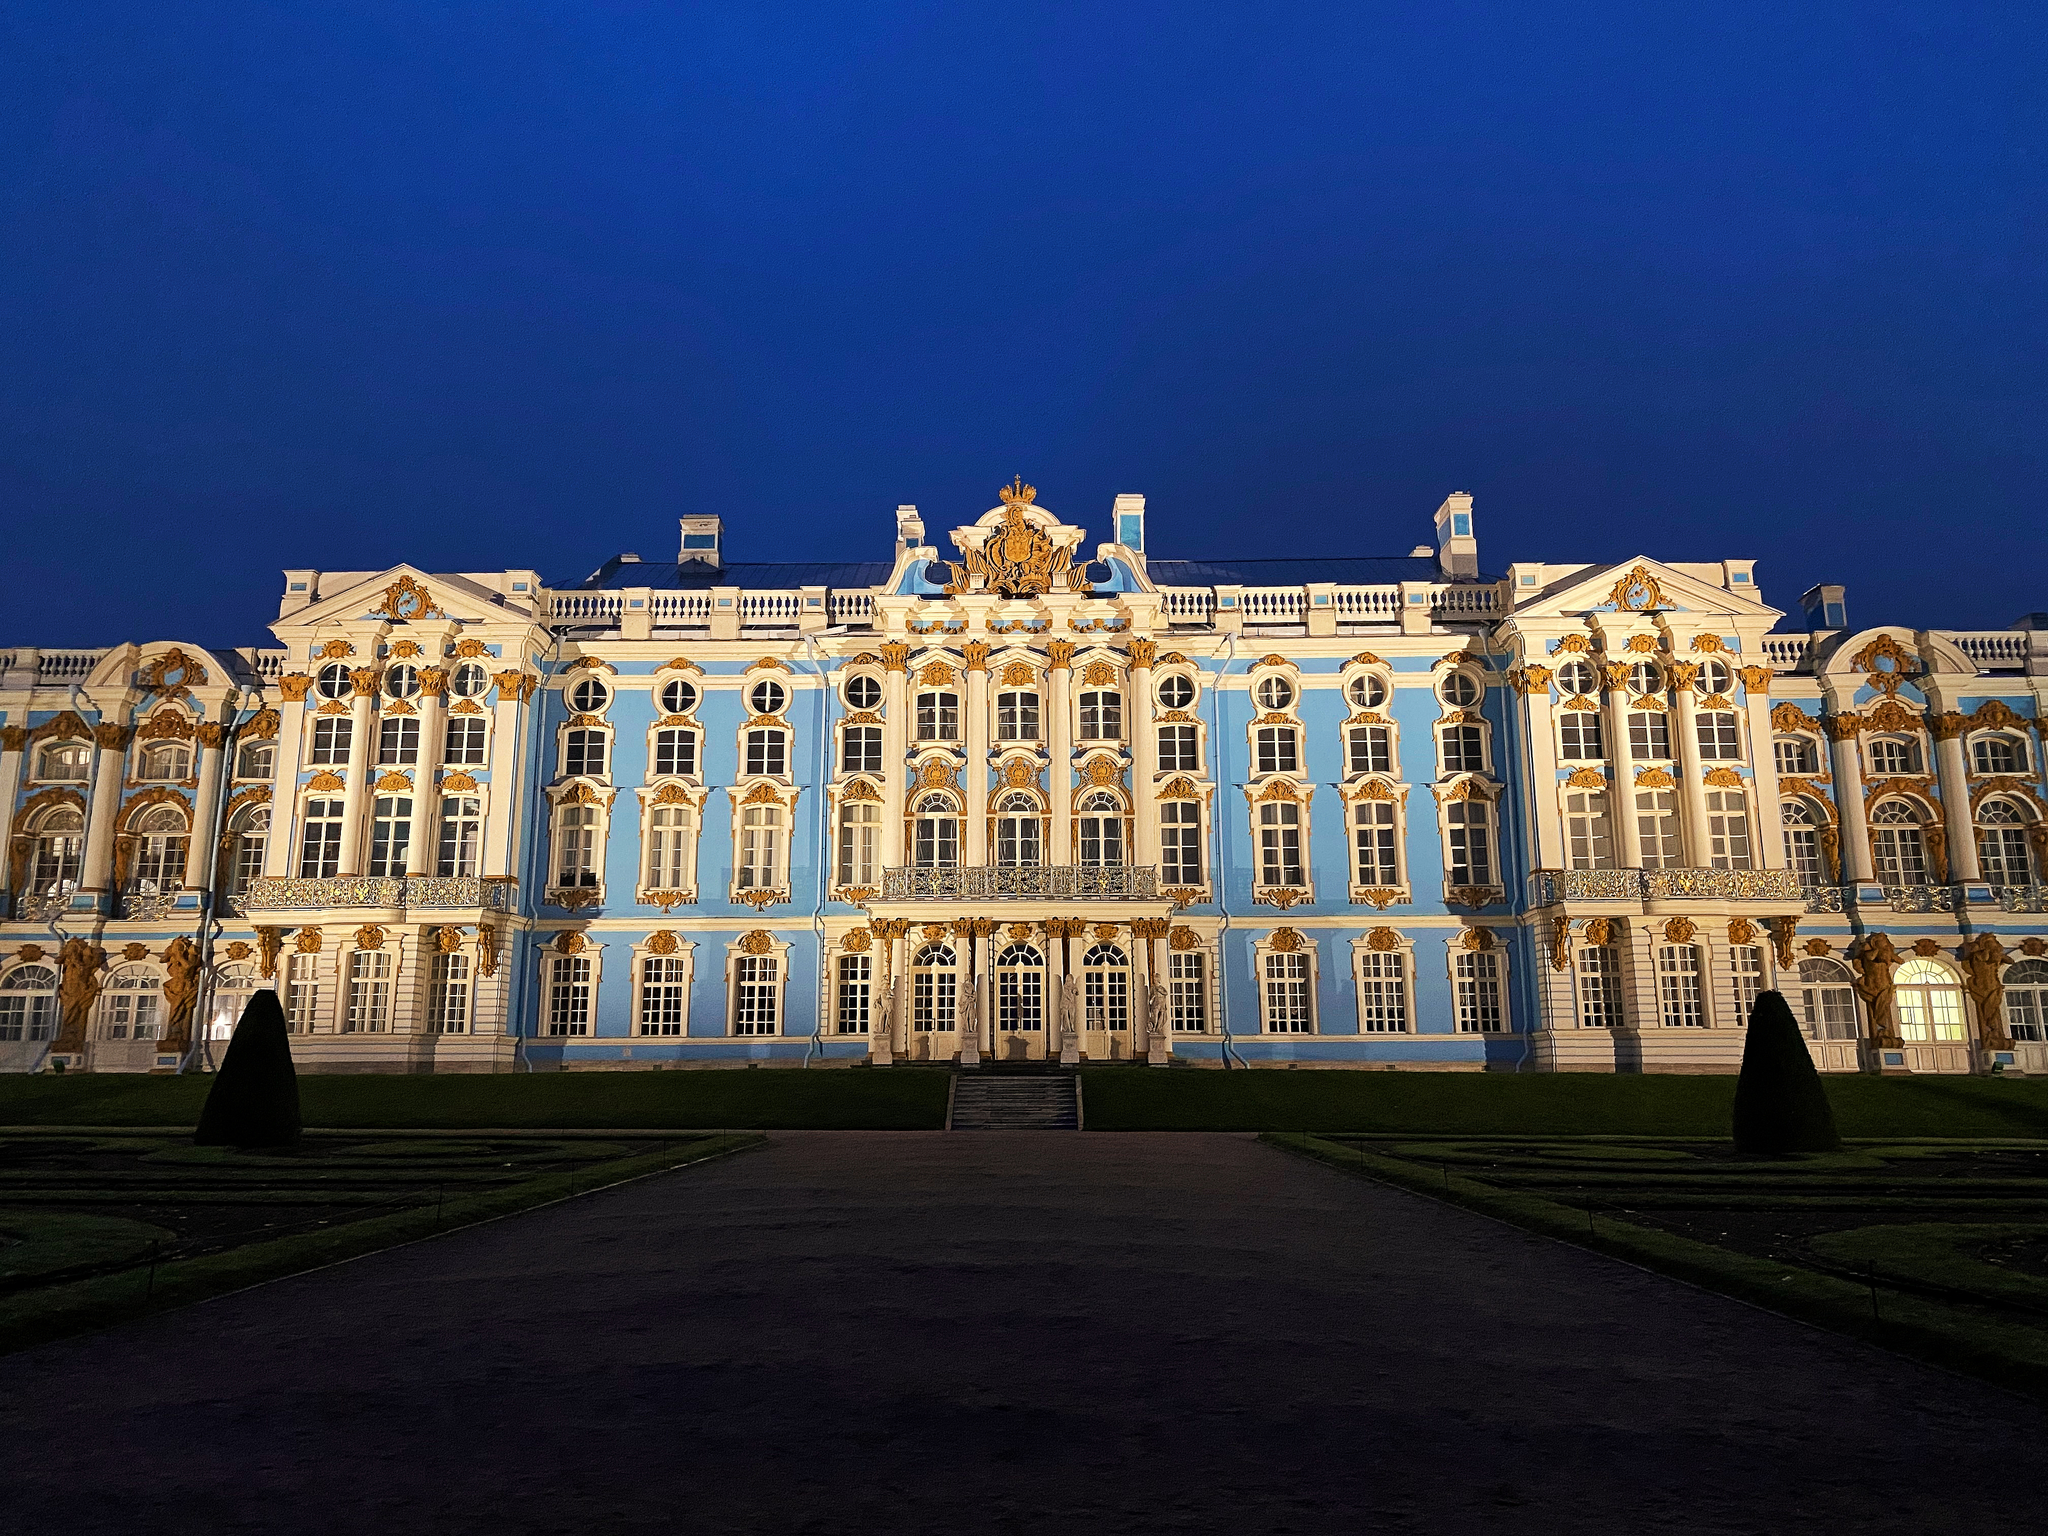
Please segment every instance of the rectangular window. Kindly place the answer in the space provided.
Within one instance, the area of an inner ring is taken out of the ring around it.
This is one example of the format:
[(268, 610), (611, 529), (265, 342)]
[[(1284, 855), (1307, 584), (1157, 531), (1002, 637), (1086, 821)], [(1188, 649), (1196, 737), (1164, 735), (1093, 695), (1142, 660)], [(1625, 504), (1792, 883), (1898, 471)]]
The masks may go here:
[(1741, 757), (1740, 742), (1736, 716), (1732, 712), (1710, 711), (1696, 715), (1696, 731), (1700, 755), (1703, 760), (1738, 761)]
[(1774, 755), (1777, 772), (1781, 775), (1803, 775), (1817, 772), (1815, 755), (1809, 743), (1799, 738), (1781, 738), (1774, 743)]
[(1165, 801), (1160, 805), (1161, 829), (1161, 879), (1164, 886), (1184, 888), (1201, 886), (1202, 880), (1200, 808), (1195, 801)]
[(1395, 809), (1392, 803), (1383, 801), (1361, 801), (1353, 807), (1354, 857), (1354, 883), (1360, 887), (1384, 888), (1398, 885)]
[(1486, 769), (1483, 728), (1477, 725), (1459, 725), (1444, 728), (1440, 733), (1443, 773), (1482, 772)]
[(458, 716), (447, 720), (444, 736), (444, 763), (457, 765), (482, 765), (485, 761), (485, 721), (482, 717)]
[(395, 878), (406, 874), (412, 825), (413, 801), (409, 796), (379, 796), (373, 802), (372, 836), (368, 875), (379, 878)]
[(1602, 792), (1574, 793), (1565, 796), (1568, 867), (1577, 870), (1606, 870), (1614, 867), (1612, 842), (1606, 795)]
[(1581, 1026), (1591, 1028), (1616, 1028), (1625, 1025), (1621, 969), (1618, 949), (1611, 946), (1590, 946), (1580, 949), (1577, 956), (1578, 993)]
[(591, 977), (591, 961), (584, 956), (556, 956), (550, 961), (547, 1006), (547, 1033), (551, 1036), (582, 1036), (590, 1033)]
[(878, 773), (883, 771), (883, 729), (878, 726), (847, 726), (842, 731), (841, 773), (847, 774), (867, 772)]
[(344, 804), (339, 798), (307, 801), (303, 829), (302, 853), (299, 873), (301, 878), (333, 878), (338, 875)]
[(1198, 772), (1199, 768), (1197, 745), (1197, 728), (1190, 724), (1170, 724), (1158, 729), (1159, 766), (1162, 771)]
[(1033, 691), (1006, 691), (998, 695), (997, 714), (997, 739), (1001, 741), (1037, 741), (1040, 737), (1040, 697)]
[(1628, 715), (1631, 758), (1637, 760), (1669, 760), (1670, 752), (1667, 716), (1661, 712), (1634, 712)]
[(1169, 998), (1173, 1030), (1178, 1033), (1206, 1033), (1208, 1018), (1205, 967), (1206, 956), (1196, 952), (1170, 952), (1168, 965)]
[(681, 728), (667, 728), (656, 732), (654, 772), (658, 776), (691, 776), (697, 772), (697, 732)]
[(1290, 803), (1270, 803), (1259, 807), (1260, 883), (1267, 886), (1298, 887), (1305, 885), (1301, 855), (1300, 807)]
[(1277, 1033), (1304, 1033), (1312, 1031), (1309, 957), (1298, 953), (1268, 953), (1264, 959), (1266, 1019), (1267, 1031)]
[(763, 727), (748, 730), (745, 735), (745, 773), (751, 776), (783, 776), (787, 769), (786, 733), (779, 729)]
[(1080, 698), (1080, 740), (1121, 740), (1121, 716), (1122, 696), (1119, 692), (1097, 691), (1082, 694)]
[(433, 1032), (447, 1034), (467, 1032), (470, 1006), (470, 958), (460, 952), (436, 953), (432, 965), (429, 996), (429, 1029)]
[(353, 721), (346, 717), (324, 717), (315, 721), (308, 761), (315, 766), (345, 765), (348, 760), (352, 738)]
[(774, 957), (741, 955), (735, 961), (734, 1030), (735, 1035), (773, 1035), (777, 1033), (779, 993), (778, 985), (779, 961)]
[(1706, 795), (1709, 840), (1710, 866), (1717, 869), (1748, 870), (1751, 866), (1745, 796), (1739, 792), (1717, 791)]
[(1503, 1031), (1505, 1024), (1502, 1002), (1500, 963), (1497, 955), (1487, 951), (1458, 951), (1454, 961), (1454, 995), (1458, 1031), (1465, 1033), (1490, 1033)]
[(850, 802), (842, 807), (839, 855), (838, 882), (841, 886), (874, 887), (877, 883), (881, 807), (873, 802)]
[(559, 814), (557, 873), (559, 885), (563, 887), (593, 887), (598, 884), (596, 847), (599, 813), (595, 807), (571, 805), (563, 808)]
[(417, 716), (394, 716), (383, 719), (380, 724), (377, 763), (381, 765), (411, 765), (418, 761), (420, 737), (420, 723)]
[(605, 771), (606, 737), (604, 732), (593, 729), (578, 729), (568, 731), (565, 736), (563, 773), (568, 776), (583, 776), (602, 777)]
[(1347, 756), (1347, 772), (1353, 774), (1365, 773), (1392, 774), (1391, 731), (1390, 727), (1365, 725), (1349, 727), (1346, 734)]
[(1358, 999), (1360, 1030), (1366, 1033), (1401, 1033), (1409, 1030), (1405, 990), (1405, 961), (1398, 951), (1366, 950), (1359, 957)]
[(293, 954), (288, 965), (284, 1004), (289, 1033), (309, 1033), (315, 1026), (319, 1008), (319, 956), (315, 954)]
[(1825, 883), (1823, 859), (1817, 827), (1809, 824), (1788, 824), (1783, 829), (1788, 867), (1793, 871), (1802, 887), (1818, 887)]
[(781, 807), (755, 805), (743, 808), (737, 878), (738, 889), (779, 889), (782, 883), (783, 853)]
[(686, 892), (694, 888), (694, 809), (688, 805), (662, 804), (648, 810), (644, 835), (647, 849), (646, 887), (649, 891)]
[(1764, 984), (1762, 952), (1760, 947), (1737, 945), (1730, 948), (1731, 975), (1738, 1020), (1747, 1023)]
[(1493, 885), (1488, 809), (1482, 801), (1453, 801), (1446, 809), (1449, 850), (1448, 883), (1453, 886), (1472, 886), (1485, 887)]
[(681, 1036), (685, 1031), (687, 1015), (687, 974), (684, 960), (678, 956), (648, 955), (642, 964), (638, 1034), (645, 1036)]
[(1657, 869), (1680, 866), (1683, 862), (1676, 794), (1672, 791), (1642, 791), (1635, 794), (1635, 801), (1644, 869)]
[(482, 824), (480, 797), (450, 796), (443, 798), (437, 866), (437, 875), (444, 877), (473, 877), (478, 875)]
[(344, 1032), (364, 1033), (385, 1031), (389, 1028), (391, 992), (391, 962), (389, 953), (382, 950), (357, 950), (350, 957), (349, 987), (346, 1013), (343, 1025)]
[(1600, 715), (1592, 712), (1564, 712), (1560, 718), (1560, 756), (1567, 760), (1599, 760), (1604, 758)]
[(1663, 1024), (1668, 1027), (1704, 1027), (1706, 1023), (1702, 998), (1699, 949), (1692, 945), (1666, 945), (1658, 948), (1659, 997)]
[(863, 1034), (868, 1033), (872, 977), (872, 960), (867, 954), (843, 955), (837, 965), (837, 983), (836, 1031), (841, 1034)]
[(1296, 732), (1292, 727), (1259, 727), (1255, 733), (1256, 759), (1255, 772), (1261, 775), (1273, 773), (1295, 773), (1299, 771)]
[(922, 692), (916, 698), (916, 738), (921, 741), (955, 741), (959, 739), (959, 695), (949, 692)]

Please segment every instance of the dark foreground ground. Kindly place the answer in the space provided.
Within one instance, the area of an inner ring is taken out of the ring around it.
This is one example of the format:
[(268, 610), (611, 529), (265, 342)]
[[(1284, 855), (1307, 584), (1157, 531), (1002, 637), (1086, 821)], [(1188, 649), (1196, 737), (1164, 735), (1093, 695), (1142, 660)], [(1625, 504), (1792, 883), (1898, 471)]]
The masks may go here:
[(783, 1133), (768, 1148), (0, 1361), (0, 1483), (11, 1529), (87, 1532), (1120, 1532), (1124, 1531), (2033, 1532), (2043, 1415), (2017, 1398), (1234, 1136)]

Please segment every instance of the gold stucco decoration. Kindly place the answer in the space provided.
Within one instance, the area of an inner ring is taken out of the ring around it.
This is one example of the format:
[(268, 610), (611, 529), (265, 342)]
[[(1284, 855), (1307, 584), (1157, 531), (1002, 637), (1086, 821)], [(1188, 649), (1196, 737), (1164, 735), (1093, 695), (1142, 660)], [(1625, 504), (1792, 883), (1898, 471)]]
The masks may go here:
[(1595, 789), (1605, 789), (1608, 781), (1600, 770), (1583, 766), (1573, 770), (1564, 782), (1569, 787)]
[(1670, 919), (1664, 926), (1663, 933), (1668, 942), (1675, 944), (1685, 944), (1691, 942), (1698, 929), (1692, 920), (1680, 917)]
[(375, 788), (379, 791), (409, 791), (412, 787), (411, 781), (403, 772), (389, 771), (380, 776), (376, 782)]
[(1280, 928), (1273, 931), (1269, 945), (1270, 949), (1279, 953), (1297, 953), (1303, 949), (1303, 938), (1297, 931), (1290, 928)]
[(323, 771), (314, 775), (306, 784), (306, 789), (311, 792), (331, 792), (344, 790), (346, 786), (345, 780), (339, 775), (331, 771)]
[(1003, 686), (1027, 686), (1034, 683), (1036, 675), (1031, 666), (1019, 661), (1012, 661), (1003, 666), (1000, 679)]
[(1671, 774), (1665, 769), (1652, 767), (1640, 770), (1636, 775), (1635, 784), (1637, 788), (1671, 788), (1675, 786), (1675, 782)]
[(1869, 674), (1870, 685), (1892, 699), (1908, 676), (1919, 670), (1919, 659), (1906, 649), (1890, 634), (1880, 634), (1851, 657), (1851, 670)]
[(1396, 930), (1383, 926), (1374, 928), (1366, 935), (1366, 944), (1368, 949), (1381, 952), (1390, 952), (1399, 948), (1400, 936)]
[(979, 577), (981, 586), (1010, 597), (1040, 594), (1053, 590), (1086, 591), (1089, 585), (1083, 566), (1072, 565), (1072, 549), (1057, 545), (1050, 534), (1032, 522), (1025, 512), (1035, 500), (1035, 489), (1017, 478), (998, 493), (1004, 505), (1001, 526), (992, 530), (977, 548), (954, 536), (962, 551), (964, 562), (947, 562), (952, 577), (943, 589), (950, 594), (973, 590)]
[(667, 956), (676, 954), (681, 949), (677, 937), (673, 932), (662, 930), (650, 934), (645, 943), (646, 951), (656, 955)]
[(382, 948), (386, 935), (385, 929), (377, 925), (364, 925), (355, 932), (356, 947), (365, 950), (377, 950)]
[(1744, 781), (1732, 768), (1721, 766), (1708, 771), (1704, 776), (1703, 781), (1707, 786), (1740, 788)]
[(314, 660), (335, 660), (348, 658), (354, 655), (354, 648), (348, 641), (336, 638), (327, 642), (312, 654)]
[(954, 668), (942, 661), (934, 661), (929, 663), (920, 670), (917, 681), (921, 686), (934, 687), (950, 686), (956, 682), (956, 674)]
[(1108, 662), (1099, 659), (1088, 662), (1083, 671), (1083, 684), (1092, 687), (1104, 687), (1113, 686), (1117, 681), (1115, 668)]
[(587, 941), (582, 933), (566, 930), (557, 935), (554, 946), (559, 953), (566, 955), (574, 955), (582, 953), (586, 947)]
[(441, 787), (444, 792), (473, 791), (479, 789), (479, 781), (472, 775), (465, 771), (457, 770), (446, 775), (441, 781)]
[(1731, 918), (1728, 924), (1728, 939), (1730, 944), (1736, 946), (1748, 946), (1755, 943), (1758, 935), (1755, 925), (1747, 918)]
[(1645, 612), (1670, 606), (1661, 586), (1645, 564), (1640, 562), (1617, 580), (1607, 599), (1618, 610), (1633, 612)]

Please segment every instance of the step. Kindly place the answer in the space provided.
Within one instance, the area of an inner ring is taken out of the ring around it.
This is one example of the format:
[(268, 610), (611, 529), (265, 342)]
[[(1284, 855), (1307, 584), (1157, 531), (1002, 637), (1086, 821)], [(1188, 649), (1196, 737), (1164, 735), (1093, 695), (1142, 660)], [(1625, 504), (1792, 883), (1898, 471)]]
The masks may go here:
[(950, 1130), (1079, 1129), (1079, 1112), (1075, 1081), (1070, 1075), (974, 1077), (963, 1074), (955, 1077), (949, 1123)]

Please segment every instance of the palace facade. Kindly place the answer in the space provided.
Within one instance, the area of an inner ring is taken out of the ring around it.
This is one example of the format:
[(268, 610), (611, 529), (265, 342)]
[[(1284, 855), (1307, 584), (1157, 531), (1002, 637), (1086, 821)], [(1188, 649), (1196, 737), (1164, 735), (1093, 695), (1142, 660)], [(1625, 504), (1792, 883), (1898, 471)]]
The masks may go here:
[(1399, 557), (1198, 561), (1151, 556), (1143, 497), (1117, 496), (1097, 544), (1015, 482), (987, 514), (929, 543), (916, 507), (897, 509), (893, 559), (856, 563), (728, 563), (719, 518), (683, 518), (675, 561), (616, 555), (580, 581), (531, 572), (287, 571), (271, 650), (218, 650), (184, 638), (93, 650), (0, 650), (0, 1069), (175, 1070), (216, 1051), (253, 990), (279, 991), (303, 1069), (439, 1071), (1038, 1060), (1556, 1071), (1734, 1071), (1756, 991), (1785, 992), (1824, 1071), (2048, 1072), (2048, 807), (2043, 762), (2048, 630), (1850, 629), (1839, 587), (1810, 591), (1793, 626), (1759, 592), (1752, 562), (1480, 565), (1470, 496), (1445, 500), (1431, 542)]

